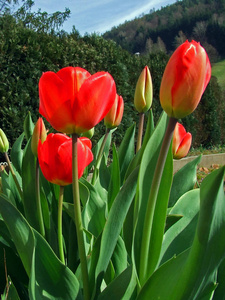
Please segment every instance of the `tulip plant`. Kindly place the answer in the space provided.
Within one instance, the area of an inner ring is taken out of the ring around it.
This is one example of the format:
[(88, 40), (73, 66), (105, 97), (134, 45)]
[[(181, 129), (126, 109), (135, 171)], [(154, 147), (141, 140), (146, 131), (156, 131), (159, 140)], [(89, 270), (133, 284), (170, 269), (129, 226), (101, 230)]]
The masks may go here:
[[(192, 300), (223, 299), (225, 291), (225, 225), (224, 166), (214, 171), (205, 178), (200, 186), (196, 185), (196, 169), (201, 159), (200, 155), (173, 175), (173, 158), (179, 159), (186, 155), (191, 145), (191, 136), (178, 121), (196, 108), (210, 79), (211, 69), (208, 57), (203, 47), (195, 41), (187, 41), (176, 50), (167, 64), (160, 88), (160, 102), (164, 110), (158, 122), (154, 122), (152, 110), (152, 83), (149, 68), (145, 67), (137, 82), (134, 104), (141, 117), (139, 128), (143, 127), (143, 115), (148, 119), (144, 135), (142, 130), (138, 130), (137, 148), (135, 134), (136, 124), (131, 124), (118, 148), (113, 143), (113, 134), (122, 119), (124, 105), (123, 98), (117, 94), (115, 81), (108, 72), (99, 72), (93, 75), (80, 67), (66, 67), (55, 73), (50, 71), (43, 74), (39, 81), (40, 113), (46, 120), (47, 132), (42, 118), (34, 125), (29, 113), (25, 120), (24, 131), (12, 146), (9, 159), (8, 153), (9, 147), (6, 135), (0, 129), (0, 150), (5, 156), (9, 166), (9, 172), (1, 172), (0, 215), (0, 251), (2, 299), (25, 299), (38, 300), (42, 299), (87, 300), (131, 299)], [(104, 118), (106, 133), (93, 148), (90, 138), (90, 132)]]

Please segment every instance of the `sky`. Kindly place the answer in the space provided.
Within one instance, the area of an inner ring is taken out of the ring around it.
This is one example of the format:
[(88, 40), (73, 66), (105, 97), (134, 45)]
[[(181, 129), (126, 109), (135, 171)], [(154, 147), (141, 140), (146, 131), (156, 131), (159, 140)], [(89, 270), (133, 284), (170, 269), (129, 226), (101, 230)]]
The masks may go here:
[(95, 33), (101, 34), (109, 30), (113, 27), (140, 16), (142, 13), (146, 14), (153, 8), (156, 10), (168, 5), (176, 2), (176, 0), (34, 0), (35, 4), (32, 10), (37, 11), (40, 7), (41, 11), (52, 13), (58, 11), (63, 11), (67, 8), (69, 8), (71, 12), (70, 18), (63, 25), (62, 29), (70, 33), (74, 24), (76, 29), (82, 36), (86, 33), (90, 34)]

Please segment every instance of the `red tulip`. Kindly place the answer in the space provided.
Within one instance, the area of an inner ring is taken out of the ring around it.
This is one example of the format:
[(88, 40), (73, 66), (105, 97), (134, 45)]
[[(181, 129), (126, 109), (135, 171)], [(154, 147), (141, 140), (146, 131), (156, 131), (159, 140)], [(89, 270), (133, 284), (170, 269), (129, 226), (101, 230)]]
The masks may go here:
[(116, 97), (113, 105), (108, 113), (105, 117), (104, 119), (104, 123), (106, 127), (112, 129), (116, 127), (118, 127), (121, 122), (123, 116), (124, 106), (124, 102), (122, 96), (120, 96), (116, 94)]
[(187, 133), (183, 125), (179, 123), (177, 123), (174, 130), (172, 146), (173, 158), (176, 159), (180, 159), (186, 156), (188, 153), (190, 149), (192, 141), (192, 137), (191, 133)]
[[(45, 178), (52, 183), (64, 186), (72, 183), (72, 139), (67, 136), (63, 134), (58, 133), (54, 134), (52, 133), (47, 136), (47, 138), (43, 144), (39, 140), (38, 149), (38, 156), (40, 167)], [(87, 138), (83, 137), (78, 139), (78, 175), (79, 179), (83, 174), (84, 170), (93, 159), (93, 155), (91, 151), (91, 141)]]
[(87, 131), (92, 128), (103, 119), (113, 105), (116, 94), (116, 88), (115, 83), (111, 75), (105, 72), (99, 72), (93, 75), (92, 75), (87, 71), (78, 67), (66, 67), (55, 73), (50, 71), (43, 74), (40, 79), (39, 84), (39, 92), (40, 102), (39, 111), (53, 127), (58, 131), (66, 133), (77, 133), (79, 134)]
[(170, 116), (178, 119), (186, 116), (193, 112), (197, 106), (206, 87), (211, 77), (211, 68), (208, 56), (204, 48), (198, 43), (194, 41), (190, 42), (187, 41), (178, 47), (171, 57), (165, 69), (162, 80), (160, 90), (160, 99), (161, 105), (165, 112)]

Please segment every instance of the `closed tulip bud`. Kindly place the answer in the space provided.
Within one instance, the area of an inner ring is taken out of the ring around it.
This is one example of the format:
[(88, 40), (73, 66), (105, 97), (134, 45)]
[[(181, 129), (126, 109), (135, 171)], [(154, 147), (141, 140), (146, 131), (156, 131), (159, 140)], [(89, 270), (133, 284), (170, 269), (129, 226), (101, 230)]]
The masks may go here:
[(2, 153), (6, 153), (8, 151), (9, 147), (9, 143), (7, 138), (5, 134), (1, 128), (0, 130), (0, 152)]
[(134, 105), (136, 109), (139, 113), (144, 113), (149, 110), (152, 104), (153, 93), (152, 88), (152, 80), (149, 68), (147, 67), (149, 66), (145, 66), (145, 67), (141, 73), (137, 82), (135, 91), (134, 100)]
[(177, 123), (175, 127), (173, 137), (172, 148), (173, 158), (176, 159), (180, 159), (186, 156), (188, 153), (190, 149), (192, 141), (192, 137), (191, 133), (187, 133), (183, 125), (179, 123)]
[(187, 41), (178, 47), (169, 60), (164, 72), (160, 89), (160, 101), (162, 107), (169, 117), (172, 117), (178, 119), (186, 116), (193, 112), (197, 106), (209, 82), (211, 75), (211, 68), (208, 56), (204, 48), (198, 43), (194, 41), (190, 42)]
[(104, 123), (107, 128), (112, 129), (118, 127), (121, 122), (123, 116), (124, 106), (124, 102), (122, 96), (116, 95), (116, 97), (113, 105), (108, 113), (105, 117), (104, 119)]
[(42, 143), (46, 140), (47, 136), (47, 132), (42, 118), (39, 118), (34, 128), (32, 137), (31, 142), (31, 148), (33, 153), (36, 157), (38, 156), (37, 151), (39, 141), (40, 139)]

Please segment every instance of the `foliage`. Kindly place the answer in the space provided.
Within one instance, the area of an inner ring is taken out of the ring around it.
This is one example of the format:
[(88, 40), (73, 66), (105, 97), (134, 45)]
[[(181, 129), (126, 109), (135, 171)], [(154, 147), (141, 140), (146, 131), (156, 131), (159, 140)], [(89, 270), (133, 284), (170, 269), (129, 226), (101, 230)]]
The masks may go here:
[[(103, 156), (98, 172), (95, 183), (89, 182), (87, 174), (80, 179), (79, 186), (81, 198), (86, 250), (89, 263), (89, 274), (92, 299), (169, 299), (197, 299), (221, 299), (225, 288), (223, 279), (225, 251), (225, 242), (223, 233), (225, 229), (225, 212), (223, 182), (224, 178), (224, 167), (214, 171), (204, 179), (199, 188), (194, 188), (197, 180), (196, 171), (200, 157), (185, 166), (173, 177), (171, 147), (168, 153), (157, 197), (151, 231), (147, 232), (143, 222), (147, 215), (149, 194), (153, 184), (153, 179), (157, 161), (167, 125), (167, 117), (164, 112), (154, 130), (150, 113), (142, 147), (136, 155), (133, 150), (135, 143), (134, 134), (135, 126), (130, 127), (126, 132), (123, 141), (118, 150), (113, 146), (113, 159), (111, 163)], [(22, 199), (18, 192), (11, 173), (1, 172), (2, 180), (0, 198), (1, 225), (0, 230), (0, 250), (6, 259), (0, 261), (0, 274), (7, 272), (7, 277), (2, 277), (0, 283), (0, 291), (4, 300), (8, 295), (16, 299), (41, 299), (44, 294), (45, 299), (83, 299), (82, 290), (82, 283), (75, 230), (71, 186), (65, 188), (63, 210), (63, 245), (66, 261), (66, 266), (59, 260), (57, 230), (57, 207), (59, 195), (59, 187), (50, 183), (40, 174), (40, 185), (42, 210), (46, 232), (45, 238), (40, 234), (37, 219), (35, 197), (35, 160), (30, 147), (31, 136), (22, 148), (23, 133), (13, 146), (11, 155), (16, 176), (23, 191)], [(149, 247), (149, 257), (142, 257), (139, 240), (145, 240), (146, 235), (151, 235), (152, 242)], [(139, 268), (141, 260), (144, 264), (150, 264), (151, 271), (144, 280), (139, 282), (140, 272)], [(29, 132), (32, 127), (32, 119), (25, 122), (25, 133)], [(102, 141), (101, 139), (93, 151), (97, 157)], [(105, 155), (110, 152), (105, 149)], [(217, 281), (220, 285), (217, 291)]]

